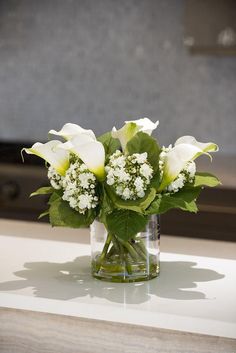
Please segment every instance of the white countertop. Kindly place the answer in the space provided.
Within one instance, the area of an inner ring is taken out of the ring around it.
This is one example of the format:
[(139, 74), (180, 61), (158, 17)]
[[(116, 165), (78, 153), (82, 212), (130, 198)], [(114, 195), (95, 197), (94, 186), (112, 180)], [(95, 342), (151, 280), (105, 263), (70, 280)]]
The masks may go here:
[(102, 282), (91, 277), (90, 272), (90, 260), (89, 231), (58, 228), (53, 228), (45, 224), (4, 220), (0, 220), (0, 307), (19, 309), (73, 316), (90, 319), (102, 320), (197, 333), (236, 338), (236, 244), (232, 243), (165, 236), (161, 236), (161, 273), (159, 277), (147, 282), (124, 284)]

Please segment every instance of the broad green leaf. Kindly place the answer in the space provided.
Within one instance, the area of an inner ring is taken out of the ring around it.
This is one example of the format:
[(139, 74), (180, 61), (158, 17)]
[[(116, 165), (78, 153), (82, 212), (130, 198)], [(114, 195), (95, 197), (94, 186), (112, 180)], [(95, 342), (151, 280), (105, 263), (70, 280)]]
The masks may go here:
[(121, 209), (131, 210), (140, 213), (144, 213), (144, 212), (150, 204), (155, 198), (156, 194), (156, 190), (154, 188), (148, 189), (144, 197), (136, 200), (125, 200), (121, 199), (118, 195), (116, 195), (112, 188), (106, 185), (106, 190), (115, 207)]
[(50, 194), (54, 192), (54, 189), (50, 186), (46, 186), (48, 187), (42, 187), (38, 189), (34, 192), (30, 194), (30, 198), (31, 197), (38, 195), (43, 195)]
[(215, 176), (209, 173), (198, 172), (195, 174), (195, 178), (194, 185), (195, 187), (202, 186), (214, 187), (221, 184), (220, 180)]
[(120, 149), (120, 144), (118, 139), (114, 139), (111, 135), (111, 132), (107, 132), (99, 137), (98, 138), (97, 140), (103, 144), (106, 153), (106, 157), (108, 157), (114, 153), (117, 149)]
[(171, 195), (174, 198), (181, 199), (187, 202), (195, 201), (199, 195), (202, 190), (202, 188), (200, 187), (195, 187), (191, 184), (187, 184), (179, 191), (178, 192)]
[(62, 194), (63, 194), (62, 190), (54, 190), (54, 191), (50, 197), (48, 203), (50, 205), (56, 200), (60, 198), (61, 198)]
[(158, 190), (158, 188), (160, 184), (160, 175), (158, 171), (153, 177), (151, 180), (149, 187), (151, 188), (155, 188), (153, 189)]
[(184, 211), (187, 211), (196, 213), (198, 209), (196, 204), (195, 201), (187, 202), (186, 202), (182, 199), (175, 198), (169, 195), (163, 195), (161, 201), (158, 214), (159, 213), (160, 214), (164, 213), (173, 208), (179, 208)]
[(49, 211), (50, 223), (54, 226), (66, 226), (71, 228), (75, 228), (86, 227), (92, 223), (95, 218), (95, 214), (96, 215), (94, 210), (88, 211), (87, 211), (85, 215), (79, 213), (78, 211), (74, 210), (70, 207), (68, 202), (64, 201), (59, 197), (58, 198), (54, 200), (51, 204)]
[(157, 142), (154, 138), (143, 132), (138, 132), (127, 144), (126, 149), (129, 154), (138, 153), (142, 153), (147, 152), (148, 156), (148, 160), (152, 166), (155, 172), (157, 171), (159, 167), (158, 165), (160, 150), (160, 148)]
[(197, 212), (197, 207), (195, 202), (201, 191), (201, 187), (193, 187), (189, 185), (186, 185), (183, 189), (176, 193), (169, 195), (162, 194), (157, 195), (157, 196), (146, 211), (145, 213), (148, 214), (158, 214), (167, 212), (170, 209), (175, 208), (179, 208), (185, 211), (193, 212)]
[(66, 224), (62, 218), (62, 215), (60, 211), (61, 200), (62, 199), (58, 198), (52, 202), (51, 203), (49, 210), (49, 219), (52, 226), (66, 226)]
[(108, 230), (110, 233), (125, 241), (129, 240), (144, 229), (148, 221), (148, 217), (136, 212), (129, 210), (114, 210), (113, 212), (106, 217)]

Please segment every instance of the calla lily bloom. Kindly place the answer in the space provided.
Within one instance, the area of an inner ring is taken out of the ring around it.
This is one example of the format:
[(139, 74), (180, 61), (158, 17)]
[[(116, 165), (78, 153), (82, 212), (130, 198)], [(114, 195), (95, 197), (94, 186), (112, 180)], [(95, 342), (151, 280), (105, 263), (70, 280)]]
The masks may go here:
[(161, 184), (158, 190), (161, 191), (168, 185), (173, 181), (174, 181), (179, 174), (184, 168), (189, 161), (192, 161), (201, 155), (204, 154), (208, 155), (211, 159), (211, 157), (208, 152), (214, 152), (218, 150), (218, 146), (212, 142), (206, 143), (202, 143), (197, 141), (194, 137), (190, 136), (183, 136), (176, 141), (175, 145), (167, 154), (164, 161), (163, 175)]
[(117, 130), (115, 129), (117, 128), (113, 127), (112, 130), (111, 134), (113, 138), (119, 139), (123, 152), (126, 148), (126, 145), (135, 135), (139, 130), (137, 125), (134, 123), (129, 122), (131, 123), (126, 123), (121, 129)]
[(159, 121), (156, 121), (156, 123), (154, 123), (148, 118), (145, 117), (137, 120), (128, 121), (125, 121), (126, 124), (131, 123), (135, 123), (138, 127), (140, 132), (141, 131), (147, 133), (149, 135), (151, 135), (153, 130), (155, 130), (159, 124)]
[(64, 125), (60, 131), (52, 130), (49, 131), (49, 134), (60, 136), (62, 136), (64, 139), (69, 140), (74, 137), (76, 136), (85, 135), (90, 136), (93, 140), (97, 140), (93, 131), (89, 129), (84, 129), (78, 125), (77, 124), (69, 123), (68, 123)]
[(219, 148), (218, 147), (215, 143), (211, 142), (207, 143), (203, 143), (199, 142), (194, 138), (196, 137), (190, 136), (182, 136), (175, 142), (175, 146), (181, 144), (189, 144), (193, 146), (195, 146), (199, 148), (204, 152), (214, 152), (218, 151)]
[(90, 135), (86, 135), (82, 134), (78, 136), (76, 136), (66, 142), (59, 145), (58, 148), (61, 148), (72, 152), (75, 154), (76, 154), (76, 150), (74, 149), (75, 145), (77, 146), (92, 142), (96, 141)]
[(43, 159), (51, 165), (60, 175), (64, 176), (67, 169), (68, 169), (69, 165), (69, 152), (65, 150), (57, 148), (64, 143), (60, 142), (62, 141), (54, 140), (53, 140), (43, 144), (39, 142), (35, 143), (31, 148), (25, 148), (22, 150), (29, 154), (33, 154)]
[(130, 121), (125, 121), (125, 125), (120, 129), (118, 130), (114, 127), (113, 126), (112, 133), (112, 137), (115, 138), (119, 139), (121, 144), (122, 150), (125, 151), (127, 143), (135, 136), (137, 132), (141, 131), (146, 133), (151, 136), (152, 131), (158, 126), (159, 122), (153, 123), (150, 119), (146, 118), (141, 118), (141, 119)]
[(73, 138), (69, 141), (59, 146), (60, 149), (65, 149), (77, 155), (86, 165), (90, 171), (94, 173), (99, 180), (103, 180), (105, 177), (105, 152), (103, 144), (98, 141), (94, 141), (91, 137), (86, 137), (81, 135)]

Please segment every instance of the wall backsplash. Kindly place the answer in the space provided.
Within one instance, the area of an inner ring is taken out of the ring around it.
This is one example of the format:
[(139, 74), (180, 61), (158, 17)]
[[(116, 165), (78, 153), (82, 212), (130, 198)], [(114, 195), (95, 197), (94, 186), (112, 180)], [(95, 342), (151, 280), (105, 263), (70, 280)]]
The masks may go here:
[(40, 0), (3, 0), (0, 4), (0, 140), (15, 140), (24, 141), (43, 140), (51, 128), (58, 129), (67, 121), (78, 123), (99, 133), (112, 128), (113, 124), (120, 128), (124, 120), (145, 116), (160, 120), (159, 138), (162, 144), (166, 144), (184, 134), (194, 134), (198, 139), (216, 141), (226, 153), (236, 153), (236, 57), (190, 56), (183, 45), (184, 1), (162, 0), (85, 0)]

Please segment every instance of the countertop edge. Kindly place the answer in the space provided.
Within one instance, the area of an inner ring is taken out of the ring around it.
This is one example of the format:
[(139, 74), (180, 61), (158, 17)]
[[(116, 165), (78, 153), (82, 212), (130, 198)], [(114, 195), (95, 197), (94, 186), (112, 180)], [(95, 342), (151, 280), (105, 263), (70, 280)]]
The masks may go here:
[[(154, 313), (135, 309), (125, 309), (125, 313), (121, 312), (120, 308), (112, 308), (112, 310), (107, 310), (106, 305), (97, 305), (99, 304), (87, 305), (83, 303), (71, 302), (65, 302), (66, 306), (59, 300), (30, 297), (6, 293), (0, 293), (0, 310), (6, 308), (16, 310), (22, 310), (40, 313), (58, 315), (62, 317), (72, 317), (109, 322), (154, 328), (181, 332), (226, 338), (232, 339), (236, 339), (236, 324), (214, 320), (205, 319), (194, 317), (191, 318), (183, 316), (164, 313), (158, 313), (158, 316)], [(175, 322), (178, 322), (179, 327), (177, 329)], [(204, 330), (207, 323), (208, 331)]]

